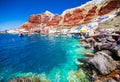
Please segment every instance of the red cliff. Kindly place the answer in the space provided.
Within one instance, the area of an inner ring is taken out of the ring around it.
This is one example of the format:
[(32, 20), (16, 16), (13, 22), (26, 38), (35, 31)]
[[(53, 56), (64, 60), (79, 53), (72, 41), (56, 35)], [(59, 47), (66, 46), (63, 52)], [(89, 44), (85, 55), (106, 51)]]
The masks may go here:
[(84, 9), (75, 9), (72, 14), (70, 13), (66, 13), (64, 16), (64, 22), (63, 20), (64, 25), (69, 25), (67, 26), (71, 25), (69, 26), (74, 25), (81, 23), (83, 20), (86, 14), (86, 10)]
[(55, 27), (60, 25), (64, 27), (65, 26), (73, 26), (83, 24), (89, 22), (94, 18), (100, 16), (102, 16), (111, 12), (115, 10), (116, 9), (120, 8), (120, 0), (106, 0), (106, 2), (103, 0), (101, 0), (105, 2), (97, 3), (93, 3), (93, 1), (88, 2), (85, 4), (79, 7), (78, 7), (71, 9), (66, 10), (61, 14), (63, 15), (52, 14), (51, 12), (47, 11), (46, 12), (42, 14), (38, 14), (32, 15), (30, 16), (28, 22), (22, 25), (21, 24), (21, 28), (25, 28), (27, 29), (31, 28), (35, 28), (43, 26), (51, 27), (52, 26), (54, 27), (55, 25)]
[(58, 15), (54, 15), (52, 19), (47, 23), (47, 26), (53, 26), (58, 25), (60, 21), (62, 18), (62, 17)]
[(99, 16), (101, 16), (105, 14), (107, 14), (114, 10), (115, 9), (116, 9), (120, 8), (120, 0), (111, 0), (111, 1), (101, 7), (98, 13)]
[(92, 20), (96, 15), (97, 17), (97, 6), (93, 6), (88, 12), (84, 19), (84, 22)]

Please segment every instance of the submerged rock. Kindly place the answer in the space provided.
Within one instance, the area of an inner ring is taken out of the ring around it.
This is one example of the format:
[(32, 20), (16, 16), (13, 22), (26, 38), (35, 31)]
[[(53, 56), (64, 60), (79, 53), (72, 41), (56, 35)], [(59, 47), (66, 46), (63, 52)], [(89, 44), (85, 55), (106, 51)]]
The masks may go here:
[(26, 73), (25, 74), (21, 74), (19, 77), (19, 75), (14, 77), (9, 80), (9, 82), (50, 82), (50, 80), (44, 75), (46, 74), (37, 74), (39, 75)]
[(112, 56), (110, 56), (105, 53), (101, 52), (97, 52), (95, 56), (87, 62), (89, 62), (89, 64), (90, 64), (96, 68), (100, 74), (105, 75), (109, 74), (110, 72), (116, 69), (116, 66), (115, 61), (110, 57)]
[(19, 77), (15, 78), (14, 78), (9, 81), (10, 82), (33, 82), (31, 78)]
[(70, 71), (67, 78), (68, 80), (68, 82), (90, 82), (88, 77), (86, 75), (83, 70), (79, 70), (75, 71), (71, 70), (73, 71)]

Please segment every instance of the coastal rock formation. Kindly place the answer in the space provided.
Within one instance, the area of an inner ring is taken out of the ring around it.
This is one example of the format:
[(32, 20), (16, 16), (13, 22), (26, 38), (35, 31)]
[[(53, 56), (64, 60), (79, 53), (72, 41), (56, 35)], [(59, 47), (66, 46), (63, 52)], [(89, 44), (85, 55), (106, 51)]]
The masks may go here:
[(47, 23), (47, 26), (53, 26), (58, 25), (60, 21), (62, 18), (61, 16), (56, 14), (56, 15), (53, 16), (51, 20)]
[(24, 23), (21, 27), (22, 28), (26, 28), (24, 29), (28, 30), (32, 28), (35, 28), (39, 26), (39, 24), (35, 23), (28, 22)]
[(89, 64), (90, 64), (96, 68), (99, 72), (99, 73), (103, 75), (108, 75), (106, 74), (112, 73), (110, 72), (116, 69), (116, 65), (113, 59), (108, 55), (102, 52), (97, 52), (93, 58), (89, 60)]
[(73, 26), (71, 25), (76, 25), (82, 23), (86, 15), (87, 11), (84, 9), (77, 9), (73, 10), (73, 11), (72, 15), (70, 12), (65, 14), (63, 17), (64, 18), (63, 21), (64, 19), (63, 23), (64, 25)]
[[(85, 74), (83, 70), (77, 70), (75, 71), (71, 70), (68, 74), (68, 78), (67, 76), (68, 82), (89, 82), (89, 79)], [(73, 76), (74, 76), (74, 77), (73, 78)]]
[(118, 0), (111, 0), (111, 1), (107, 3), (107, 4), (102, 6), (99, 11), (98, 14), (98, 15), (102, 16), (101, 15), (109, 14), (108, 13), (115, 9), (120, 8), (120, 1)]
[(28, 78), (21, 77), (19, 78), (14, 78), (9, 81), (10, 82), (32, 82), (32, 79)]
[(82, 43), (83, 43), (87, 44), (86, 43), (91, 45), (93, 49), (93, 54), (96, 54), (92, 56), (94, 57), (92, 57), (86, 56), (88, 57), (83, 59), (79, 58), (76, 62), (78, 66), (82, 67), (82, 69), (84, 69), (92, 79), (91, 78), (92, 82), (120, 82), (120, 60), (119, 62), (120, 58), (120, 36), (118, 35), (108, 35), (105, 33), (99, 33), (101, 34), (92, 37), (84, 38), (86, 39), (81, 39)]
[(84, 23), (85, 22), (92, 20), (96, 15), (97, 17), (97, 6), (93, 6), (88, 12), (84, 19)]
[[(21, 28), (30, 28), (28, 29), (32, 28), (35, 28), (40, 27), (46, 25), (53, 17), (54, 19), (54, 14), (50, 13), (52, 12), (46, 11), (45, 13), (41, 14), (35, 14), (30, 16), (28, 22), (27, 22), (22, 25), (21, 24)], [(56, 16), (56, 15), (55, 14), (55, 16)]]
[[(118, 12), (113, 10), (115, 10), (120, 8), (120, 1), (118, 0), (108, 0), (102, 1), (104, 0), (99, 1), (99, 4), (98, 2), (93, 0), (94, 1), (90, 1), (83, 5), (75, 8), (65, 10), (61, 15), (53, 14), (51, 12), (47, 11), (45, 13), (39, 14), (35, 14), (30, 16), (28, 22), (22, 25), (21, 24), (21, 28), (25, 28), (29, 29), (34, 28), (39, 28), (44, 26), (44, 27), (48, 26), (50, 28), (52, 26), (54, 28), (61, 26), (61, 27), (70, 26), (70, 27), (83, 24), (90, 22), (91, 20), (100, 16), (102, 16), (106, 14), (108, 14), (113, 11), (115, 12)], [(114, 5), (115, 4), (117, 5)]]

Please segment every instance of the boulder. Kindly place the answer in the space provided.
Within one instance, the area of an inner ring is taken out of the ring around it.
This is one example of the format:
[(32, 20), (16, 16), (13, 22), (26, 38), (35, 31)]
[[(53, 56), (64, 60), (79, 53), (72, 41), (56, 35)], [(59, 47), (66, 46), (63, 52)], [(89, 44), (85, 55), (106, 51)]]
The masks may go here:
[[(106, 82), (119, 82), (113, 79), (112, 78), (106, 81)], [(119, 81), (120, 82), (120, 81)]]
[(79, 58), (75, 61), (83, 63), (89, 63), (87, 62), (91, 59), (88, 57), (84, 57), (86, 58)]
[(102, 45), (102, 49), (111, 50), (115, 48), (116, 47), (116, 43), (111, 42), (107, 42), (109, 43), (106, 43)]
[(86, 41), (87, 42), (91, 43), (89, 42), (95, 42), (95, 39), (93, 38), (87, 38)]
[(95, 52), (102, 50), (110, 50), (111, 51), (112, 50), (113, 51), (117, 44), (112, 42), (104, 43), (105, 42), (102, 43), (101, 41), (100, 43), (96, 43), (94, 47)]
[(113, 36), (108, 36), (107, 35), (106, 40), (110, 42), (115, 42), (116, 40), (111, 37)]
[(120, 36), (117, 41), (117, 44), (120, 44)]
[(94, 66), (95, 68), (96, 69), (97, 69), (100, 74), (105, 75), (109, 74), (110, 72), (116, 69), (116, 65), (115, 61), (110, 57), (112, 56), (110, 56), (105, 53), (101, 52), (97, 52), (93, 58), (88, 61), (90, 65)]
[(117, 45), (116, 47), (111, 50), (113, 54), (113, 58), (119, 60), (120, 60), (120, 45)]
[(102, 50), (102, 52), (108, 54), (110, 56), (112, 56), (112, 52), (108, 50)]
[(94, 50), (94, 52), (100, 51), (102, 49), (102, 45), (104, 44), (100, 43), (95, 43)]
[(85, 56), (89, 57), (93, 57), (95, 55), (92, 53), (85, 53)]
[(99, 42), (101, 42), (105, 43), (107, 41), (105, 37), (103, 38), (97, 38), (95, 39)]
[(88, 43), (83, 46), (87, 49), (89, 49), (93, 47)]

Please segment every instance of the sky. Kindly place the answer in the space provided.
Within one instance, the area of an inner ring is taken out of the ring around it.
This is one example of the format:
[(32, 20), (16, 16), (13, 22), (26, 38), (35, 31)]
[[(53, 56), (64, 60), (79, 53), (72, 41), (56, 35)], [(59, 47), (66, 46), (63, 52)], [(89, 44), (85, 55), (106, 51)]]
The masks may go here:
[(28, 21), (30, 15), (35, 14), (39, 14), (45, 12), (47, 10), (55, 14), (60, 14), (65, 10), (67, 9), (76, 7), (81, 5), (87, 2), (87, 1), (91, 1), (89, 0), (0, 0), (0, 31), (2, 31), (8, 29), (15, 28), (19, 28), (22, 23), (23, 25), (23, 23)]

